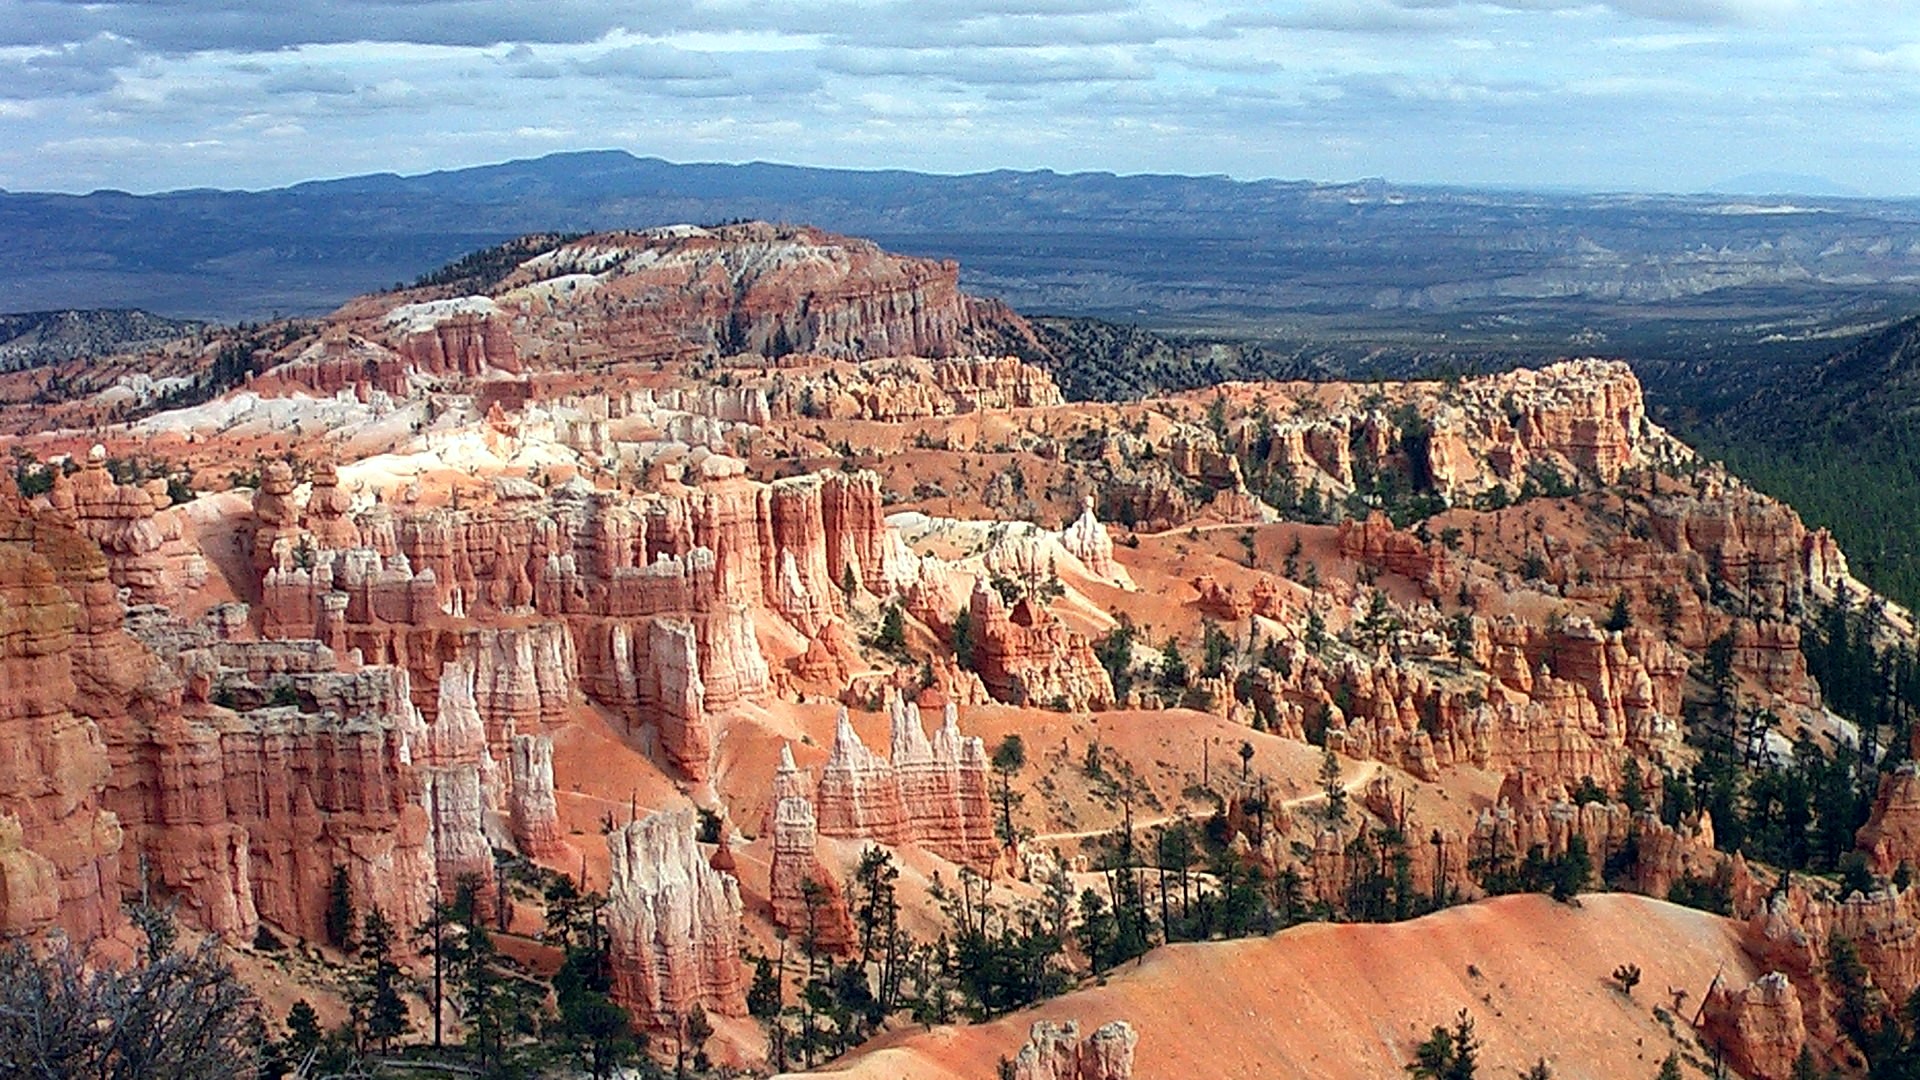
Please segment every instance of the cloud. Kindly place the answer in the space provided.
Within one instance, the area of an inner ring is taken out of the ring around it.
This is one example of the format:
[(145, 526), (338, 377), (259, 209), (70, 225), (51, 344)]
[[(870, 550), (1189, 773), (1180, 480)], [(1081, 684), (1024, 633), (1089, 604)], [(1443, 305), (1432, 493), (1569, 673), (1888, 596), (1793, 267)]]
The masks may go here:
[(130, 42), (104, 32), (82, 42), (47, 49), (26, 51), (22, 56), (0, 57), (0, 97), (26, 100), (48, 97), (84, 95), (106, 91), (117, 85), (119, 70), (137, 62), (138, 54)]
[(714, 55), (686, 50), (663, 44), (640, 44), (612, 50), (575, 65), (576, 71), (593, 76), (650, 81), (716, 79), (726, 78), (730, 71)]
[(1153, 77), (1150, 66), (1123, 52), (1095, 50), (936, 49), (887, 50), (839, 49), (828, 51), (822, 59), (822, 68), (847, 75), (914, 79), (935, 78), (976, 85), (1033, 85), (1053, 83), (1088, 83), (1139, 80)]
[[(1884, 0), (883, 0), (855, 8), (836, 0), (279, 0), (0, 0), (0, 186), (72, 188), (95, 178), (123, 186), (269, 184), (325, 172), (445, 167), (618, 139), (640, 154), (965, 170), (1020, 165), (1094, 169), (1561, 183), (1673, 175), (1679, 187), (1721, 175), (1750, 156), (1848, 161), (1911, 189), (1920, 157), (1908, 131), (1920, 55), (1920, 11)], [(311, 153), (285, 154), (291, 136)]]
[(261, 89), (271, 94), (306, 93), (329, 95), (349, 95), (359, 90), (359, 84), (341, 71), (303, 64), (297, 67), (272, 73), (261, 82)]

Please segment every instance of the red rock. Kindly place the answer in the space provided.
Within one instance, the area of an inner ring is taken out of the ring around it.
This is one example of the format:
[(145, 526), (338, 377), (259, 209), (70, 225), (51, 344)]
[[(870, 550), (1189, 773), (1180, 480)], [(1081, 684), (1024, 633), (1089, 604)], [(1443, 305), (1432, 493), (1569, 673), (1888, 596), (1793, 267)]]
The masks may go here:
[(696, 1002), (709, 1014), (736, 1017), (746, 1016), (745, 985), (740, 956), (741, 903), (736, 879), (713, 869), (697, 850), (695, 814), (690, 810), (657, 812), (608, 835), (612, 869), (607, 906), (614, 996), (642, 1026), (654, 1029), (673, 1026)]
[(1029, 598), (1022, 597), (1011, 612), (984, 579), (976, 583), (970, 602), (970, 615), (974, 645), (973, 665), (991, 695), (1004, 703), (1044, 705), (1059, 704), (1070, 710), (1110, 707), (1114, 702), (1111, 679), (1098, 661), (1088, 637), (1071, 630)]
[(1873, 870), (1879, 874), (1890, 875), (1904, 862), (1911, 867), (1920, 868), (1920, 770), (1911, 759), (1881, 776), (1869, 820), (1856, 834), (1856, 847), (1868, 853)]
[(999, 853), (988, 790), (986, 753), (980, 739), (959, 734), (956, 707), (947, 704), (941, 728), (930, 741), (926, 736), (917, 704), (894, 697), (888, 705), (892, 727), (892, 761), (882, 759), (863, 744), (842, 709), (831, 755), (823, 769), (815, 796), (821, 832), (829, 836), (872, 840), (893, 846), (914, 842), (952, 861), (979, 867), (990, 866)]
[[(772, 853), (769, 895), (774, 923), (796, 938), (811, 935), (816, 948), (838, 954), (848, 954), (857, 940), (845, 898), (836, 877), (820, 862), (817, 852), (817, 821), (812, 802), (803, 792), (808, 783), (798, 773), (789, 749), (784, 746), (774, 790), (780, 793), (773, 804)], [(819, 891), (811, 908), (806, 899), (806, 886), (810, 881)]]
[(554, 861), (569, 852), (561, 836), (554, 786), (551, 739), (545, 736), (515, 735), (512, 741), (510, 764), (509, 816), (515, 841), (523, 853), (537, 860)]
[(0, 933), (34, 932), (56, 925), (83, 941), (120, 924), (117, 898), (122, 839), (119, 819), (102, 805), (109, 760), (97, 724), (71, 707), (78, 694), (75, 671), (100, 653), (83, 642), (118, 617), (104, 559), (94, 547), (72, 532), (0, 512), (0, 742), (9, 752), (0, 755)]
[(1740, 1074), (1760, 1080), (1789, 1080), (1808, 1037), (1801, 1003), (1789, 978), (1781, 972), (1770, 972), (1739, 991), (1723, 981), (1717, 984), (1704, 1003), (1701, 1022), (1710, 1043), (1726, 1055), (1728, 1064)]
[(1245, 620), (1253, 611), (1253, 602), (1231, 585), (1223, 585), (1210, 575), (1204, 575), (1193, 580), (1191, 584), (1199, 595), (1197, 605), (1203, 613), (1216, 619), (1230, 623), (1237, 623)]

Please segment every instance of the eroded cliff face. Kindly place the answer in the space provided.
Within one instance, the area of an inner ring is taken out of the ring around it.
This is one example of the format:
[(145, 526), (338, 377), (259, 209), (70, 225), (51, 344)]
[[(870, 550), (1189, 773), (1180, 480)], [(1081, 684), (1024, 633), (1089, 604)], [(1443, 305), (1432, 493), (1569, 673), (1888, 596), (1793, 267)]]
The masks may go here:
[(1740, 989), (1723, 982), (1708, 995), (1702, 1010), (1702, 1025), (1710, 1042), (1724, 1052), (1735, 1070), (1756, 1080), (1788, 1080), (1793, 1074), (1802, 1048), (1808, 1040), (1802, 1005), (1791, 981), (1781, 972), (1771, 972)]
[(810, 793), (811, 783), (798, 769), (787, 746), (782, 746), (780, 765), (775, 777), (771, 827), (772, 839), (769, 896), (774, 924), (799, 940), (811, 939), (817, 948), (836, 954), (850, 953), (857, 940), (843, 890), (833, 873), (822, 862), (817, 854), (818, 823)]
[(0, 670), (6, 686), (0, 698), (0, 810), (0, 933), (32, 933), (57, 927), (83, 941), (119, 925), (118, 892), (123, 841), (119, 820), (104, 804), (109, 761), (96, 718), (73, 708), (82, 683), (98, 679), (91, 667), (109, 654), (95, 640), (119, 617), (103, 557), (77, 534), (27, 519), (0, 507)]
[(695, 813), (687, 810), (657, 812), (608, 835), (611, 871), (607, 908), (614, 995), (644, 1027), (671, 1027), (696, 1003), (712, 1015), (746, 1016), (745, 983), (740, 956), (742, 907), (736, 879), (712, 867), (697, 847)]
[[(544, 492), (529, 485), (499, 485), (494, 499), (475, 507), (412, 512), (376, 505), (320, 532), (308, 527), (279, 532), (277, 494), (255, 500), (261, 536), (275, 535), (262, 585), (268, 634), (316, 638), (367, 661), (408, 667), (423, 690), (450, 679), (469, 684), (494, 757), (504, 760), (512, 735), (551, 727), (565, 714), (575, 682), (588, 698), (655, 732), (666, 758), (696, 782), (708, 778), (715, 737), (712, 712), (766, 695), (771, 681), (753, 620), (764, 611), (811, 635), (844, 615), (846, 575), (877, 594), (890, 595), (906, 570), (881, 518), (876, 478), (869, 474), (819, 474), (760, 485), (742, 478), (738, 462), (711, 455), (699, 463), (696, 483), (641, 494), (596, 490), (576, 482)], [(461, 629), (474, 624), (538, 619), (525, 628)]]
[[(437, 845), (431, 790), (445, 773), (462, 772), (479, 781), (475, 763), (453, 764), (452, 741), (443, 732), (437, 745), (411, 702), (407, 672), (387, 666), (342, 671), (333, 653), (317, 643), (232, 640), (151, 612), (139, 620), (133, 632), (180, 681), (180, 710), (133, 732), (114, 746), (114, 799), (156, 882), (183, 899), (183, 915), (202, 928), (243, 936), (261, 919), (296, 937), (322, 942), (329, 887), (336, 868), (344, 868), (357, 904), (380, 907), (396, 925), (415, 926), (428, 915), (438, 876), (451, 884), (462, 843), (450, 836)], [(491, 850), (466, 840), (463, 869), (492, 873)], [(440, 853), (455, 857), (441, 876)], [(445, 764), (428, 766), (437, 753)]]
[(825, 419), (899, 422), (978, 413), (1063, 406), (1065, 400), (1051, 375), (1044, 369), (1011, 357), (972, 356), (933, 360), (905, 357), (856, 364), (824, 363), (784, 369), (768, 395), (773, 417), (789, 420)]
[(888, 704), (892, 735), (890, 760), (875, 753), (864, 745), (842, 708), (829, 758), (822, 769), (814, 797), (822, 835), (876, 841), (890, 845), (915, 843), (954, 862), (981, 868), (990, 866), (998, 855), (988, 784), (988, 763), (982, 740), (960, 734), (956, 707), (947, 705), (941, 726), (929, 740), (917, 704), (894, 696)]
[[(414, 378), (495, 376), (605, 362), (674, 362), (755, 353), (776, 357), (797, 353), (852, 360), (888, 357), (954, 357), (1007, 341), (1032, 342), (1032, 330), (1002, 305), (973, 300), (960, 293), (956, 263), (894, 256), (869, 242), (802, 227), (748, 223), (707, 229), (689, 226), (588, 236), (530, 258), (471, 296), (431, 288), (353, 301), (336, 316), (336, 328), (279, 370), (279, 378), (323, 392), (405, 394)], [(932, 370), (935, 384), (955, 400), (970, 398), (988, 406), (1058, 403), (1050, 378), (1013, 378), (971, 364)]]
[(1044, 705), (1069, 709), (1105, 708), (1114, 703), (1112, 680), (1095, 655), (1090, 638), (1067, 627), (1061, 620), (1029, 596), (1021, 596), (1010, 607), (985, 579), (977, 581), (968, 606), (973, 641), (971, 663), (984, 685), (996, 700), (1023, 705)]

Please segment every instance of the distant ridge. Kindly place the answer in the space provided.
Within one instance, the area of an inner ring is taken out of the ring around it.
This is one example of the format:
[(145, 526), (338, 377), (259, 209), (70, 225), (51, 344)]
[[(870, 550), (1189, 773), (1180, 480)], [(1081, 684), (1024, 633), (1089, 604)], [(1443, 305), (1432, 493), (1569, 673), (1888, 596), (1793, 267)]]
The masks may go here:
[(0, 372), (57, 363), (80, 357), (140, 348), (195, 332), (205, 325), (199, 322), (166, 318), (138, 309), (77, 309), (0, 314)]
[(1706, 191), (1717, 194), (1763, 195), (1794, 195), (1821, 198), (1863, 198), (1859, 190), (1821, 176), (1804, 174), (1775, 172), (1754, 172), (1723, 180), (1710, 186)]
[(1732, 290), (1773, 290), (1743, 297), (1740, 310), (1790, 315), (1833, 308), (1836, 294), (1920, 297), (1920, 202), (1831, 201), (1820, 214), (1729, 214), (1725, 197), (1561, 194), (1410, 187), (1377, 180), (1338, 184), (1160, 175), (997, 171), (960, 175), (826, 169), (772, 164), (678, 164), (601, 149), (411, 176), (383, 172), (260, 191), (185, 190), (152, 195), (0, 193), (0, 294), (14, 308), (135, 307), (176, 316), (230, 320), (325, 312), (354, 295), (404, 282), (467, 253), (530, 232), (577, 232), (749, 219), (802, 223), (874, 240), (902, 254), (958, 259), (969, 290), (999, 297), (1029, 313), (1078, 314), (1164, 326), (1236, 326), (1246, 321), (1385, 314), (1425, 333), (1437, 314), (1458, 328), (1460, 315), (1524, 316), (1530, 326), (1551, 306), (1556, 340), (1623, 305), (1685, 303)]

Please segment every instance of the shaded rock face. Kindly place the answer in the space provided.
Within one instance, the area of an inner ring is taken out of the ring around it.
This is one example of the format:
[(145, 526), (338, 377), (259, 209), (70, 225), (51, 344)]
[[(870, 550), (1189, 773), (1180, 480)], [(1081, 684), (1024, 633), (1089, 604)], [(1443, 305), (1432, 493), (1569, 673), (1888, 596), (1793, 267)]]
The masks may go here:
[[(810, 934), (818, 948), (841, 955), (851, 952), (857, 938), (843, 891), (833, 874), (821, 863), (817, 853), (818, 824), (811, 798), (804, 792), (810, 786), (793, 762), (790, 750), (784, 746), (775, 784), (776, 798), (772, 808), (772, 854), (769, 894), (774, 924), (798, 939)], [(809, 903), (809, 882), (814, 896)]]
[(118, 897), (122, 836), (119, 820), (104, 804), (110, 762), (97, 719), (74, 709), (81, 681), (93, 681), (92, 666), (113, 656), (99, 638), (115, 632), (120, 612), (99, 551), (74, 532), (25, 520), (0, 509), (0, 681), (0, 825), (0, 934), (33, 932), (57, 927), (83, 941), (119, 925)]
[(1703, 1004), (1702, 1023), (1709, 1041), (1726, 1055), (1729, 1063), (1739, 1074), (1761, 1080), (1788, 1080), (1793, 1074), (1795, 1065), (1808, 1034), (1804, 1020), (1802, 1003), (1787, 975), (1777, 971), (1766, 974), (1740, 990), (1724, 983), (1716, 985)]
[(1109, 1022), (1082, 1039), (1076, 1021), (1060, 1024), (1043, 1020), (1033, 1023), (1028, 1041), (1013, 1058), (1013, 1076), (1018, 1080), (1131, 1080), (1138, 1035), (1126, 1021), (1117, 1020)]
[(608, 835), (611, 876), (607, 907), (614, 995), (644, 1027), (669, 1027), (695, 1003), (711, 1014), (746, 1016), (745, 984), (740, 957), (741, 902), (737, 882), (730, 874), (714, 869), (701, 854), (695, 840), (697, 823), (692, 810), (657, 812)]
[(1059, 619), (1028, 597), (1019, 598), (1011, 610), (985, 580), (978, 581), (968, 603), (973, 636), (973, 666), (993, 698), (1007, 703), (1063, 707), (1070, 710), (1110, 707), (1113, 703), (1112, 679), (1098, 660), (1089, 638), (1066, 627)]
[(1901, 762), (1894, 770), (1881, 776), (1869, 819), (1856, 835), (1857, 848), (1867, 853), (1875, 873), (1891, 875), (1903, 862), (1911, 866), (1920, 866), (1920, 768), (1911, 760)]
[(994, 835), (986, 752), (980, 738), (960, 735), (955, 706), (947, 705), (943, 723), (930, 741), (926, 735), (917, 704), (894, 697), (888, 704), (892, 730), (891, 761), (866, 748), (842, 708), (831, 754), (822, 771), (814, 796), (820, 832), (828, 836), (871, 840), (892, 846), (914, 842), (949, 860), (977, 867), (991, 866), (1000, 848)]

